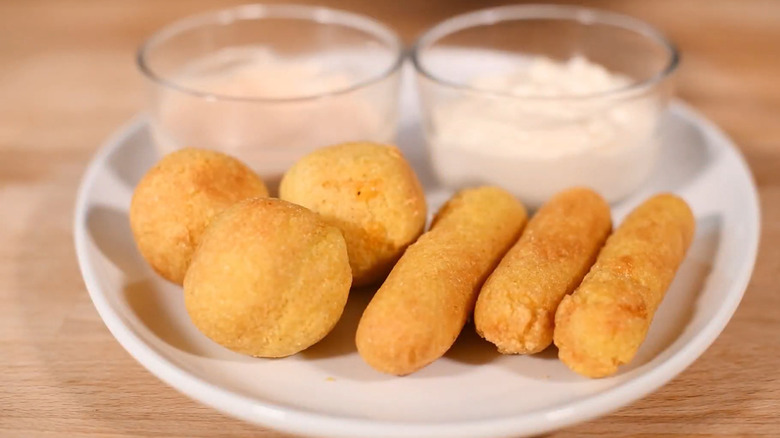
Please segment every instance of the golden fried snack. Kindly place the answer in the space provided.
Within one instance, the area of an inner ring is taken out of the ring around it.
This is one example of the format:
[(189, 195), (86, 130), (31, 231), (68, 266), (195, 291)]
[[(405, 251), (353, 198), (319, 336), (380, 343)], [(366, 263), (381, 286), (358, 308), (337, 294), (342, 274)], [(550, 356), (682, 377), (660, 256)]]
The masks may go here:
[(343, 144), (320, 149), (308, 155), (295, 164), (285, 175), (280, 186), (280, 198), (306, 207), (322, 215), (328, 222), (342, 230), (346, 240), (353, 274), (353, 283), (358, 286), (374, 283), (384, 278), (403, 252), (423, 231), (426, 219), (426, 205), (423, 190), (413, 170), (396, 147), (364, 142)]
[(181, 284), (203, 231), (215, 216), (235, 203), (247, 198), (268, 196), (268, 190), (259, 176), (235, 158), (215, 151), (187, 148), (166, 155), (145, 175), (135, 188), (129, 211), (130, 223), (135, 241), (142, 255), (155, 271), (172, 282)]
[(649, 199), (634, 210), (607, 241), (595, 264), (574, 293), (564, 298), (557, 311), (555, 319), (554, 341), (559, 349), (559, 358), (575, 372), (592, 378), (608, 376), (616, 372), (619, 365), (629, 363), (644, 340), (655, 312), (660, 304), (682, 261), (694, 235), (695, 221), (691, 210), (681, 198), (671, 194), (660, 194)]
[(217, 217), (205, 232), (184, 281), (185, 306), (194, 325), (213, 341), (236, 352), (258, 357), (284, 357), (300, 351), (318, 342), (332, 329), (340, 317), (346, 303), (351, 283), (351, 275), (345, 242), (340, 230), (327, 224), (316, 214), (302, 207), (278, 199), (254, 198), (236, 204)]
[(479, 288), (503, 255), (516, 240), (526, 221), (526, 212), (521, 203), (501, 188), (483, 187), (461, 191), (443, 206), (434, 219), (431, 229), (408, 248), (364, 311), (357, 330), (356, 342), (359, 353), (366, 362), (378, 371), (398, 375), (409, 374), (429, 364), (446, 353), (458, 336), (473, 309)]
[(499, 351), (506, 354), (530, 354), (542, 351), (552, 343), (555, 312), (561, 300), (578, 286), (592, 265), (611, 230), (610, 207), (599, 194), (589, 189), (575, 188), (561, 192), (552, 198), (533, 216), (519, 240), (507, 253), (482, 287), (475, 307), (474, 320), (477, 332), (484, 338), (496, 345)]

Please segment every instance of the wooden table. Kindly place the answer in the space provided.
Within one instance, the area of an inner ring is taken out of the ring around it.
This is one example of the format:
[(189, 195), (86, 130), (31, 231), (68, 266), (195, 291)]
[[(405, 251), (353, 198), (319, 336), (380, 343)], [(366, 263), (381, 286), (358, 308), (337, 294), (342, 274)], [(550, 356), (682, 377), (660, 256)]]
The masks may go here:
[[(133, 62), (134, 49), (144, 37), (176, 17), (223, 6), (234, 1), (176, 1), (88, 0), (73, 1), (3, 0), (0, 4), (0, 437), (153, 437), (282, 436), (226, 417), (194, 402), (163, 384), (142, 368), (111, 337), (90, 302), (77, 268), (71, 234), (75, 189), (88, 160), (107, 135), (144, 106), (142, 82)], [(656, 24), (678, 42), (685, 57), (679, 78), (679, 95), (724, 128), (741, 147), (758, 181), (763, 211), (762, 245), (753, 277), (742, 304), (726, 330), (702, 358), (660, 391), (607, 417), (553, 434), (557, 436), (780, 436), (780, 290), (777, 284), (780, 264), (780, 1), (636, 1), (591, 2), (598, 6), (627, 12)], [(366, 13), (394, 25), (408, 40), (436, 20), (493, 2), (456, 0), (361, 1), (328, 1), (332, 6)]]

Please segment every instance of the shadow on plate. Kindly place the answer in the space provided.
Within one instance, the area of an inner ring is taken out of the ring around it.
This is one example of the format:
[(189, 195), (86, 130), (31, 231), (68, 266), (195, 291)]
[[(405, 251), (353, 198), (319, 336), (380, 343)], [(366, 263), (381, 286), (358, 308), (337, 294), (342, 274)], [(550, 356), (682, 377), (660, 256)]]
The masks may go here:
[(500, 366), (505, 369), (513, 373), (530, 379), (560, 383), (585, 382), (585, 378), (580, 376), (567, 368), (558, 358), (558, 350), (555, 345), (551, 345), (541, 352), (531, 355), (519, 355), (505, 356), (500, 359)]
[(124, 286), (122, 293), (129, 310), (147, 330), (168, 346), (185, 353), (205, 358), (225, 361), (249, 363), (260, 359), (253, 358), (231, 351), (213, 342), (197, 330), (190, 320), (184, 307), (184, 299), (179, 287), (165, 284), (171, 287), (163, 287), (158, 283), (164, 280), (147, 279), (142, 281), (128, 284)]
[(493, 344), (485, 340), (478, 335), (472, 322), (468, 322), (463, 329), (456, 341), (444, 357), (452, 360), (458, 362), (471, 365), (482, 365), (490, 362), (501, 356)]
[(87, 213), (87, 227), (89, 235), (102, 255), (122, 272), (125, 277), (132, 282), (150, 275), (152, 270), (148, 267), (138, 251), (133, 238), (127, 213), (114, 208), (105, 206), (92, 206)]
[(544, 350), (538, 353), (534, 354), (534, 357), (538, 359), (543, 360), (558, 361), (558, 349), (553, 343)]
[(111, 172), (117, 176), (120, 181), (129, 187), (135, 187), (143, 176), (157, 161), (160, 157), (155, 147), (150, 133), (148, 124), (144, 124), (140, 129), (133, 132), (130, 136), (126, 138), (123, 146), (114, 150), (107, 158), (107, 167)]
[(493, 363), (506, 357), (498, 352), (494, 345), (480, 337), (476, 331), (473, 322), (469, 321), (461, 331), (457, 339), (443, 357), (436, 360), (432, 363), (406, 377), (410, 379), (419, 379), (424, 380), (428, 379), (455, 376), (475, 370), (481, 366)]
[(125, 301), (130, 311), (140, 322), (149, 331), (168, 346), (185, 353), (205, 358), (236, 362), (251, 362), (258, 359), (236, 353), (218, 345), (199, 332), (191, 322), (184, 306), (183, 297), (180, 288), (171, 284), (159, 284), (164, 280), (148, 279), (125, 285), (122, 292)]
[[(144, 280), (125, 285), (122, 293), (130, 309), (143, 325), (164, 342), (171, 346), (188, 353), (200, 356), (204, 355), (203, 349), (198, 346), (198, 342), (193, 340), (182, 330), (175, 323), (179, 318), (169, 301), (182, 301), (180, 295), (175, 298), (163, 296), (167, 292), (179, 292), (159, 290), (152, 280)], [(182, 307), (184, 303), (179, 303)]]
[(358, 356), (355, 341), (356, 330), (363, 312), (376, 291), (376, 287), (365, 287), (352, 290), (342, 316), (332, 331), (321, 341), (309, 348), (296, 355), (303, 360), (316, 362), (316, 366), (322, 369), (335, 378), (366, 382), (392, 380), (398, 377), (386, 375), (374, 370)]
[(335, 327), (324, 339), (313, 346), (300, 353), (302, 358), (314, 360), (330, 358), (342, 356), (357, 352), (355, 341), (355, 336), (358, 324), (364, 310), (373, 296), (376, 288), (361, 288), (350, 291), (349, 298), (342, 315)]

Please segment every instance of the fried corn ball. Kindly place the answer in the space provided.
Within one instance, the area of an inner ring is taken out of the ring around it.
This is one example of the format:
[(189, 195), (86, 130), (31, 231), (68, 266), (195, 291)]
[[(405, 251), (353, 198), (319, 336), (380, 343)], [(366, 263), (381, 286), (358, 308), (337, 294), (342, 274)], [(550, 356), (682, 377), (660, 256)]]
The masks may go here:
[(368, 364), (380, 372), (398, 375), (406, 375), (426, 366), (446, 353), (458, 336), (471, 313), (481, 285), (504, 254), (517, 239), (526, 221), (526, 211), (520, 202), (500, 188), (483, 187), (459, 192), (442, 207), (434, 219), (431, 229), (408, 248), (366, 308), (357, 328), (356, 342), (359, 353)]
[(181, 284), (203, 232), (216, 215), (237, 202), (250, 197), (263, 197), (269, 194), (263, 181), (253, 171), (236, 159), (215, 151), (187, 148), (167, 155), (148, 171), (135, 188), (131, 202), (129, 214), (131, 227), (136, 244), (141, 254), (156, 272), (173, 283)]
[(654, 315), (683, 260), (694, 235), (695, 223), (694, 217), (686, 202), (673, 194), (660, 194), (649, 199), (634, 210), (608, 239), (595, 264), (574, 293), (564, 298), (557, 311), (555, 319), (554, 341), (559, 349), (559, 358), (575, 372), (593, 378), (608, 376), (616, 372), (619, 365), (629, 363), (644, 340)]
[(592, 265), (611, 230), (610, 208), (604, 199), (594, 191), (584, 188), (574, 188), (559, 193), (545, 203), (531, 219), (519, 240), (507, 253), (482, 287), (475, 308), (474, 319), (476, 330), (481, 336), (497, 346), (500, 352), (508, 354), (530, 354), (542, 351), (552, 343), (555, 312), (561, 300), (578, 286)]
[(364, 142), (343, 144), (320, 149), (306, 156), (293, 166), (284, 176), (280, 186), (280, 198), (306, 207), (322, 215), (329, 223), (338, 227), (343, 233), (346, 240), (353, 274), (353, 283), (358, 286), (374, 283), (384, 278), (409, 244), (416, 240), (423, 231), (426, 219), (426, 204), (423, 190), (413, 170), (396, 147)]
[(207, 229), (184, 280), (185, 307), (194, 325), (210, 339), (231, 350), (256, 357), (284, 357), (300, 351), (318, 342), (332, 329), (340, 317), (346, 303), (351, 283), (351, 274), (344, 238), (338, 229), (325, 223), (318, 215), (302, 207), (278, 199), (254, 198), (240, 202), (219, 215)]

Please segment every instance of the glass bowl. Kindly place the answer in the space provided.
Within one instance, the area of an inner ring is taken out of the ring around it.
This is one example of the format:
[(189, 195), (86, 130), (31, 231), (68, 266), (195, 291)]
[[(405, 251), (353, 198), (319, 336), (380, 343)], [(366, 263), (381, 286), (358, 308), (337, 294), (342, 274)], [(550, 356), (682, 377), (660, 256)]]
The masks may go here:
[(375, 20), (355, 14), (318, 7), (291, 5), (248, 5), (182, 19), (160, 30), (140, 47), (137, 58), (139, 68), (148, 80), (150, 91), (150, 123), (154, 141), (162, 154), (184, 147), (198, 147), (219, 150), (237, 157), (271, 180), (277, 178), (301, 156), (321, 146), (348, 141), (394, 142), (397, 128), (400, 70), (403, 60), (403, 45), (396, 34)]
[(659, 117), (672, 93), (672, 76), (678, 64), (678, 51), (663, 35), (648, 24), (620, 14), (573, 6), (522, 5), (487, 9), (453, 17), (434, 26), (419, 38), (410, 54), (417, 74), (427, 146), (439, 182), (455, 188), (477, 184), (495, 184), (510, 190), (531, 206), (538, 206), (555, 193), (571, 186), (590, 186), (612, 203), (636, 190), (652, 172), (660, 148), (657, 138)]

